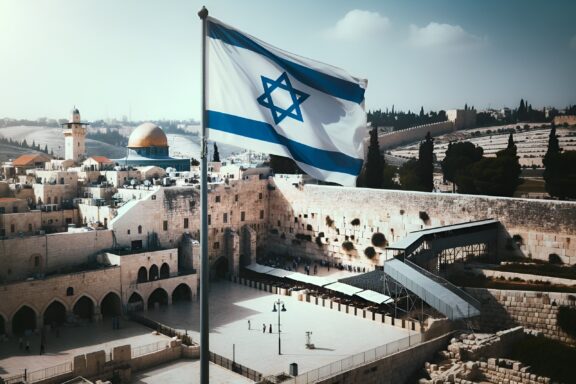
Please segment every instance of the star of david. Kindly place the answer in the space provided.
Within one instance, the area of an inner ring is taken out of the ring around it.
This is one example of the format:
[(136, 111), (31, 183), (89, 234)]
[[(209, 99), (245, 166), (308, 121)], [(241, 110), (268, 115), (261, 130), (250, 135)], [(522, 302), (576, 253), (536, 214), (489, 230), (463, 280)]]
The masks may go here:
[[(257, 98), (258, 103), (265, 107), (270, 109), (275, 123), (279, 124), (284, 118), (289, 117), (299, 121), (303, 122), (300, 106), (310, 95), (298, 90), (294, 89), (291, 84), (286, 71), (275, 80), (262, 76), (261, 77), (264, 93)], [(292, 103), (286, 110), (274, 104), (272, 93), (278, 88), (289, 92)]]

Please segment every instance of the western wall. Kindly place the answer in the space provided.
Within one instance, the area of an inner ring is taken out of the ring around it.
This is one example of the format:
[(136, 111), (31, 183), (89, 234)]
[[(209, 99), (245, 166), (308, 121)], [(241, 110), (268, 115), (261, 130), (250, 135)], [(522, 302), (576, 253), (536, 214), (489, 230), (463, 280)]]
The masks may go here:
[[(389, 190), (377, 190), (354, 188), (340, 188), (312, 185), (297, 186), (288, 179), (273, 178), (274, 189), (270, 194), (270, 209), (269, 226), (270, 232), (269, 251), (323, 259), (327, 259), (369, 267), (383, 264), (385, 249), (376, 247), (377, 255), (370, 259), (364, 255), (365, 248), (372, 246), (371, 240), (373, 233), (381, 232), (389, 243), (402, 239), (411, 231), (492, 218), (501, 222), (497, 244), (499, 255), (510, 254), (548, 261), (549, 254), (558, 254), (565, 264), (576, 264), (576, 202), (522, 199), (454, 194), (442, 194)], [(342, 244), (350, 241), (355, 249), (344, 250)]]

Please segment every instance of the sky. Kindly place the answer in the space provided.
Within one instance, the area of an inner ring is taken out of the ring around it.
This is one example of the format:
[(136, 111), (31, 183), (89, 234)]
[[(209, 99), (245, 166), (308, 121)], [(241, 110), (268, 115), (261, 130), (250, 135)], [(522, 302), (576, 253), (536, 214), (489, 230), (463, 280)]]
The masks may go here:
[(523, 97), (534, 107), (553, 106), (561, 108), (576, 103), (576, 1), (498, 0), (417, 0), (395, 1), (293, 0), (287, 1), (237, 0), (0, 0), (0, 118), (66, 118), (73, 106), (78, 106), (85, 120), (129, 117), (133, 120), (182, 119), (199, 119), (201, 107), (201, 22), (196, 14), (204, 4), (212, 16), (282, 49), (345, 69), (354, 76), (368, 79), (366, 106), (367, 110), (391, 108), (416, 111), (461, 108), (466, 103), (479, 109), (517, 106)]

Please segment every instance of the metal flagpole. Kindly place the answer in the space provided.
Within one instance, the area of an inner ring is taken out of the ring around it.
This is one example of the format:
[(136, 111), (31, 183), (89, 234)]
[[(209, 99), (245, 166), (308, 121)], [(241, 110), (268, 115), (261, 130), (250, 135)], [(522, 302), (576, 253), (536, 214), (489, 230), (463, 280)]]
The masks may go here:
[(209, 352), (209, 308), (208, 301), (209, 279), (208, 242), (207, 201), (207, 159), (206, 112), (206, 43), (208, 10), (204, 7), (197, 13), (202, 21), (202, 115), (201, 128), (202, 132), (201, 143), (201, 223), (200, 235), (201, 249), (200, 302), (200, 384), (209, 384), (209, 363), (210, 359)]

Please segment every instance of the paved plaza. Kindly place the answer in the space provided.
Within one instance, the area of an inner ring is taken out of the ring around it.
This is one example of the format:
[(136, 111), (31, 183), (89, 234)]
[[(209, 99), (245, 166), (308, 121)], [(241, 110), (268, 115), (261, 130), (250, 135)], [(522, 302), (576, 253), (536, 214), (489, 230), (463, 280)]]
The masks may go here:
[[(266, 375), (289, 371), (289, 363), (298, 363), (300, 374), (350, 356), (405, 337), (412, 333), (399, 328), (371, 321), (305, 302), (301, 302), (292, 297), (280, 296), (223, 280), (211, 284), (210, 301), (210, 350)], [(146, 316), (178, 329), (187, 330), (195, 341), (199, 341), (199, 302), (178, 304), (155, 311), (149, 311)], [(279, 298), (285, 303), (286, 311), (281, 313), (281, 339), (282, 355), (278, 356), (278, 313), (272, 312), (274, 302)], [(312, 331), (311, 342), (315, 345), (316, 349), (306, 349), (306, 331)], [(272, 324), (272, 333), (268, 332)], [(263, 325), (267, 327), (263, 333)]]
[(22, 339), (30, 342), (30, 352), (20, 349), (17, 337), (13, 337), (6, 341), (0, 342), (0, 375), (9, 375), (22, 374), (25, 368), (30, 372), (72, 361), (74, 356), (95, 351), (104, 350), (108, 353), (116, 346), (130, 344), (135, 347), (153, 343), (163, 340), (170, 341), (169, 337), (162, 335), (154, 335), (150, 329), (133, 322), (122, 321), (120, 330), (113, 330), (111, 320), (105, 320), (98, 323), (89, 323), (73, 327), (61, 327), (58, 335), (54, 332), (48, 332), (46, 337), (47, 347), (45, 354), (39, 356), (40, 344), (40, 335), (33, 335)]
[[(200, 361), (181, 360), (159, 366), (149, 370), (139, 372), (132, 377), (132, 384), (186, 384), (199, 382), (200, 372)], [(210, 363), (209, 372), (209, 380), (211, 383), (226, 384), (243, 384), (254, 383), (253, 381), (231, 371), (217, 365)]]

